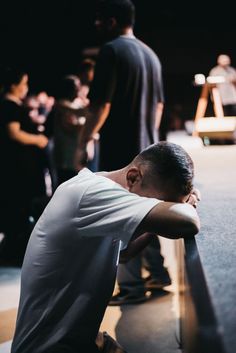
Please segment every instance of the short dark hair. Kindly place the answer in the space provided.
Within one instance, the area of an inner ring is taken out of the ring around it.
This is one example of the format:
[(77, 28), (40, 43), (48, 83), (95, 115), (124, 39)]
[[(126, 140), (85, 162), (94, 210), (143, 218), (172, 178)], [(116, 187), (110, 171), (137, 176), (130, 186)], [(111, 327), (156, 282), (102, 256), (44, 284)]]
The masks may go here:
[(78, 93), (80, 88), (80, 78), (75, 75), (65, 75), (61, 80), (58, 86), (57, 99), (66, 99), (72, 102), (74, 99), (78, 97)]
[(104, 19), (108, 19), (112, 17), (114, 17), (120, 27), (133, 26), (135, 21), (135, 7), (131, 0), (101, 0), (98, 2), (97, 9), (97, 13), (98, 17), (100, 17)]
[(95, 60), (94, 60), (90, 58), (86, 58), (82, 60), (79, 66), (79, 72), (84, 72), (89, 71), (89, 70), (94, 68), (95, 66), (95, 62), (96, 64)]
[(8, 93), (11, 87), (11, 86), (15, 84), (15, 85), (19, 84), (25, 75), (27, 75), (27, 74), (23, 69), (16, 67), (12, 67), (4, 67), (1, 71), (1, 82), (3, 86), (3, 91)]
[(81, 62), (78, 69), (78, 75), (81, 81), (81, 84), (89, 85), (90, 84), (89, 77), (89, 72), (94, 71), (95, 69), (95, 64), (96, 64), (95, 60), (94, 60), (90, 58), (86, 58), (81, 61)]
[(160, 176), (161, 181), (166, 185), (173, 185), (176, 191), (181, 195), (188, 195), (191, 191), (193, 187), (192, 183), (194, 175), (194, 165), (192, 160), (188, 153), (179, 145), (170, 142), (162, 141), (161, 142), (151, 145), (142, 151), (134, 160), (138, 163), (147, 164), (147, 172), (144, 176), (143, 181), (145, 183), (154, 183), (157, 175)]

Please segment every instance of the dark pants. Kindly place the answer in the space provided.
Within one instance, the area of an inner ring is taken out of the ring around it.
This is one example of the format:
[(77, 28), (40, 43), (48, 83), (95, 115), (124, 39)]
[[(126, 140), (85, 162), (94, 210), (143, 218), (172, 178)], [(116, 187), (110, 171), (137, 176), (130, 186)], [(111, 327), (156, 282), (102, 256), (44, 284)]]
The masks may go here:
[(225, 117), (226, 116), (236, 116), (236, 104), (228, 104), (230, 105), (224, 105), (223, 107)]
[(152, 278), (157, 278), (162, 274), (163, 268), (164, 259), (160, 252), (160, 243), (158, 237), (155, 237), (143, 251), (125, 264), (119, 264), (118, 269), (117, 279), (120, 290), (125, 290), (131, 292), (142, 293), (145, 291), (144, 282), (142, 275), (142, 271), (143, 265), (150, 273)]

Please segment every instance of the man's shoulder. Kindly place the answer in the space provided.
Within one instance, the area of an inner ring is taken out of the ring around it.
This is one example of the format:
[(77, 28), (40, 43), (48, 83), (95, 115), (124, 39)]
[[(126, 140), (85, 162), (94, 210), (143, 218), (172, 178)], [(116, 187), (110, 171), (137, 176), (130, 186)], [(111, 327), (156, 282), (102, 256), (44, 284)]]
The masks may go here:
[(0, 101), (1, 108), (16, 109), (18, 109), (19, 105), (15, 102), (11, 100), (4, 98), (3, 97)]
[(216, 66), (212, 68), (209, 73), (210, 76), (218, 75), (223, 73), (224, 71), (224, 69), (223, 68), (219, 66)]
[[(141, 51), (147, 55), (145, 56), (150, 58), (155, 62), (161, 63), (160, 62), (159, 58), (156, 52), (148, 45), (144, 42), (138, 38), (134, 36), (132, 37), (120, 36), (107, 43), (104, 45), (104, 49), (116, 52), (127, 53), (131, 50), (133, 52), (137, 51)], [(130, 50), (125, 51), (126, 47), (130, 49)]]

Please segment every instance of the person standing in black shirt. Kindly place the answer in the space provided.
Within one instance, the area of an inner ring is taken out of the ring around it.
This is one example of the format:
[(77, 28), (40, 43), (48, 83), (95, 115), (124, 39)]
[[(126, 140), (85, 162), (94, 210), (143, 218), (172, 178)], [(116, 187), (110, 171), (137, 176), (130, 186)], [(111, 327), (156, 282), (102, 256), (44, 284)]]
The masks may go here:
[(3, 248), (5, 257), (10, 260), (15, 260), (19, 256), (21, 262), (23, 254), (19, 254), (21, 246), (23, 253), (27, 240), (27, 231), (30, 206), (33, 199), (46, 193), (43, 171), (39, 166), (39, 157), (40, 151), (47, 145), (48, 140), (43, 134), (39, 134), (33, 129), (29, 118), (27, 109), (23, 106), (23, 100), (26, 96), (28, 91), (28, 75), (23, 71), (13, 68), (8, 68), (4, 73), (2, 81), (4, 89), (2, 98), (0, 102), (0, 162), (1, 166), (0, 181), (0, 203), (2, 207), (0, 222), (0, 227), (5, 235)]
[[(130, 161), (136, 154), (149, 145), (158, 141), (159, 128), (164, 104), (164, 98), (161, 63), (154, 51), (134, 35), (133, 28), (135, 20), (135, 8), (131, 0), (105, 0), (98, 3), (95, 25), (98, 33), (105, 43), (101, 48), (96, 63), (94, 78), (91, 85), (88, 97), (90, 101), (89, 112), (86, 123), (79, 138), (78, 159), (84, 157), (86, 146), (96, 133), (100, 132), (100, 170), (107, 171), (120, 169)], [(146, 299), (146, 291), (141, 274), (142, 254), (137, 258), (132, 263), (119, 265), (118, 282), (120, 286), (120, 292), (110, 304), (117, 305), (133, 302), (137, 303)], [(151, 249), (146, 254), (145, 259), (151, 272), (157, 276), (158, 288), (171, 283), (169, 275), (163, 264), (163, 258), (160, 253), (160, 245), (157, 236), (154, 244), (150, 245)], [(80, 167), (80, 161), (78, 161), (78, 170)]]

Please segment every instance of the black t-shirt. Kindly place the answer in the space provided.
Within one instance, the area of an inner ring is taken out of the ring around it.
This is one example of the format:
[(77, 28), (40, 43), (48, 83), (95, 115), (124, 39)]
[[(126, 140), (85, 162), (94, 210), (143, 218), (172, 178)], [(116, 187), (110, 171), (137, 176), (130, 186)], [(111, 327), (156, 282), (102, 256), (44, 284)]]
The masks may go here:
[(16, 141), (10, 137), (8, 130), (8, 125), (13, 122), (17, 122), (22, 126), (26, 118), (25, 116), (26, 112), (23, 106), (18, 104), (13, 101), (7, 99), (3, 99), (0, 103), (0, 149), (1, 161), (4, 162), (4, 166), (12, 169), (15, 165), (16, 170), (20, 165), (21, 156), (24, 150), (24, 146)]
[(8, 131), (8, 125), (13, 122), (16, 122), (20, 124), (20, 129), (29, 133), (37, 133), (34, 125), (29, 118), (27, 109), (22, 105), (8, 99), (2, 99), (0, 103), (0, 160), (1, 166), (0, 187), (3, 193), (7, 192), (6, 196), (10, 193), (16, 197), (19, 196), (19, 199), (23, 194), (24, 198), (45, 194), (45, 184), (43, 172), (44, 156), (43, 151), (34, 145), (25, 145), (11, 138)]
[(155, 128), (155, 119), (157, 103), (164, 102), (164, 98), (161, 65), (157, 56), (149, 47), (135, 37), (121, 36), (104, 45), (101, 50), (97, 61), (94, 79), (89, 94), (90, 103), (111, 103), (111, 111), (101, 131), (101, 152), (102, 170), (109, 170), (119, 168), (129, 163), (136, 154), (142, 149), (158, 140), (158, 134)]

